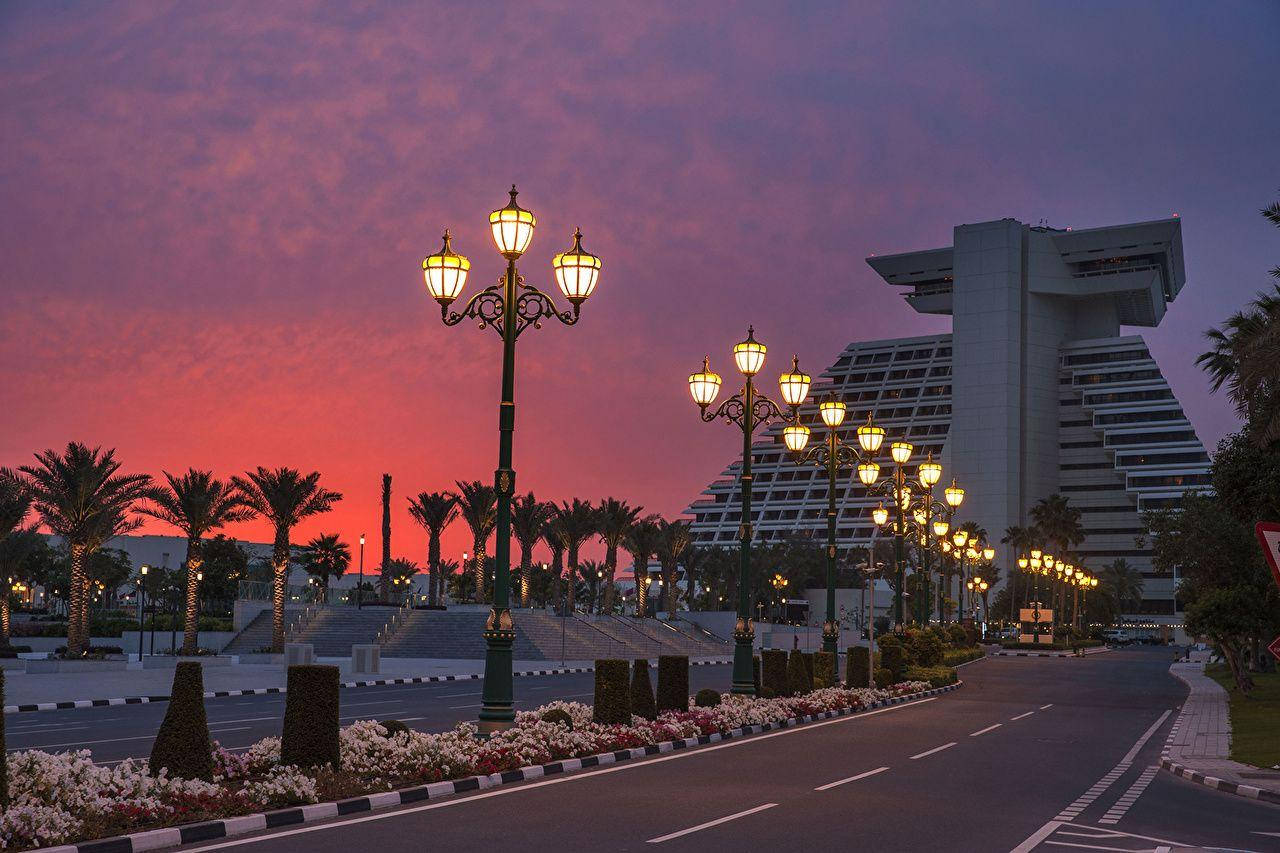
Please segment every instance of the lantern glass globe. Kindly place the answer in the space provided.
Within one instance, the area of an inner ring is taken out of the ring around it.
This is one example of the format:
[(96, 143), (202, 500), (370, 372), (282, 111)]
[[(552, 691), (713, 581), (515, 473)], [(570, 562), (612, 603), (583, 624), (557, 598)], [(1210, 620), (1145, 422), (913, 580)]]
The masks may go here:
[(794, 357), (791, 371), (781, 374), (779, 378), (780, 393), (785, 403), (790, 406), (796, 407), (803, 403), (812, 381), (810, 375), (800, 370), (798, 364), (798, 358)]
[(890, 451), (891, 457), (895, 463), (902, 465), (906, 464), (909, 460), (914, 449), (911, 443), (903, 441), (892, 442)]
[(952, 484), (944, 490), (944, 495), (946, 503), (953, 509), (958, 508), (963, 501), (965, 495), (965, 491), (957, 485), (957, 481), (953, 478)]
[(885, 429), (873, 423), (870, 414), (868, 414), (867, 422), (857, 428), (857, 435), (859, 444), (863, 451), (870, 454), (877, 453), (882, 444), (885, 436)]
[(518, 193), (514, 184), (509, 192), (510, 199), (508, 204), (490, 214), (490, 223), (492, 235), (496, 246), (501, 254), (509, 260), (515, 260), (525, 252), (531, 240), (536, 223), (536, 219), (531, 211), (521, 208), (516, 201)]
[(824, 424), (829, 428), (834, 429), (840, 426), (845, 419), (847, 411), (846, 403), (842, 400), (835, 398), (834, 394), (828, 393), (819, 404), (819, 411)]
[(748, 338), (734, 345), (734, 354), (735, 362), (740, 372), (745, 376), (752, 376), (758, 373), (763, 367), (766, 355), (766, 349), (765, 345), (755, 340), (753, 327), (749, 327)]
[(878, 526), (884, 526), (888, 519), (888, 510), (881, 504), (872, 510), (872, 516), (874, 523)]
[(926, 461), (919, 466), (918, 475), (920, 482), (926, 489), (930, 488), (938, 483), (942, 475), (942, 466), (938, 463), (933, 461), (931, 451)]
[(940, 519), (934, 521), (932, 524), (934, 535), (939, 538), (945, 537), (949, 530), (949, 523), (945, 520)]
[(785, 446), (793, 453), (798, 453), (803, 451), (806, 447), (808, 443), (810, 435), (810, 430), (807, 426), (800, 424), (792, 424), (783, 428), (783, 438)]
[(865, 486), (872, 486), (877, 481), (881, 467), (876, 462), (863, 462), (858, 464), (857, 469), (859, 480)]
[(422, 265), (425, 283), (430, 296), (443, 305), (447, 305), (456, 300), (464, 288), (471, 264), (467, 258), (454, 252), (450, 247), (451, 235), (447, 229), (443, 236), (443, 245), (439, 251), (424, 258)]
[(562, 293), (574, 304), (579, 304), (589, 297), (594, 290), (598, 281), (601, 265), (600, 258), (585, 250), (581, 244), (581, 230), (576, 228), (573, 243), (569, 250), (555, 255), (552, 262), (556, 281)]
[(695, 403), (704, 409), (716, 399), (722, 384), (721, 376), (709, 369), (709, 358), (704, 358), (704, 364), (702, 370), (689, 376), (689, 382), (690, 392)]

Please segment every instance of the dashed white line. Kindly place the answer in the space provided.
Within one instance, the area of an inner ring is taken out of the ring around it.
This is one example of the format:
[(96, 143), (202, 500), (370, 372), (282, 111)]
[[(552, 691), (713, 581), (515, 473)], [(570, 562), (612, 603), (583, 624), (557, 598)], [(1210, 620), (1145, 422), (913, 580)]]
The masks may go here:
[(1125, 793), (1107, 812), (1098, 822), (1100, 824), (1111, 825), (1119, 822), (1145, 791), (1159, 770), (1159, 765), (1147, 767)]
[(919, 759), (937, 753), (954, 746), (957, 745), (956, 742), (951, 742), (917, 754), (910, 757), (911, 760)]
[(1012, 717), (1010, 721), (1016, 721), (1022, 719), (1031, 715), (1035, 713), (1035, 711), (1029, 711), (1022, 714)]
[(1053, 707), (1053, 703), (1051, 703), (1044, 705), (1040, 706), (1039, 710), (1046, 710), (1052, 707)]
[(971, 737), (979, 736), (1003, 726), (1000, 722), (995, 724), (974, 732), (969, 735)]
[(654, 844), (661, 843), (747, 816), (775, 807), (777, 803), (767, 803), (757, 807), (700, 824), (693, 827), (647, 840), (647, 843)]
[(856, 775), (819, 786), (814, 789), (816, 791), (825, 791), (847, 783), (860, 780), (880, 773), (886, 771), (891, 768), (883, 766), (876, 769), (864, 772)]

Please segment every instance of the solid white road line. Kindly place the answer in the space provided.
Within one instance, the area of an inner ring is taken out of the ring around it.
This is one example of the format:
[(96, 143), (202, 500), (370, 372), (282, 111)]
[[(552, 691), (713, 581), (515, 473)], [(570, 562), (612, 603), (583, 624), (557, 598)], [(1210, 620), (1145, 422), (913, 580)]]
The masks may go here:
[(482, 707), (482, 704), (477, 703), (475, 704), (471, 704), (459, 706), (451, 706), (447, 709), (451, 710), (470, 709), (478, 708)]
[(210, 727), (209, 731), (214, 734), (218, 734), (237, 731), (249, 730), (251, 726), (239, 726), (236, 727), (217, 729)]
[(847, 783), (860, 780), (880, 773), (891, 768), (884, 766), (876, 769), (864, 772), (851, 777), (829, 783), (816, 787), (814, 791), (825, 791)]
[[(1114, 853), (1133, 853), (1132, 848), (1124, 848), (1077, 843), (1061, 841), (1047, 840), (1043, 843), (1047, 846), (1057, 846), (1084, 849), (1106, 851), (1114, 851)], [(1150, 851), (1144, 851), (1144, 853), (1158, 853), (1157, 849)]]
[(1124, 757), (1121, 763), (1128, 764), (1132, 762), (1146, 743), (1155, 732), (1171, 714), (1172, 710), (1166, 710), (1151, 726), (1141, 738), (1134, 745)]
[(1097, 823), (1107, 825), (1118, 823), (1132, 806), (1141, 796), (1159, 771), (1159, 765), (1154, 765), (1145, 769), (1130, 787), (1105, 814)]
[(1035, 713), (1035, 711), (1029, 711), (1022, 714), (1012, 717), (1010, 721), (1016, 721), (1022, 719), (1031, 715)]
[(912, 760), (919, 759), (939, 752), (954, 746), (957, 745), (956, 742), (951, 742), (909, 757)]
[(997, 723), (995, 724), (974, 732), (969, 735), (971, 737), (979, 736), (996, 729), (1002, 726), (1002, 723)]
[(1029, 853), (1050, 835), (1060, 826), (1064, 824), (1057, 821), (1049, 821), (1019, 845), (1012, 850), (1011, 853)]
[(545, 786), (590, 780), (603, 775), (649, 767), (666, 762), (711, 754), (720, 750), (755, 744), (768, 739), (816, 730), (823, 727), (856, 721), (880, 714), (895, 712), (935, 701), (939, 697), (930, 697), (924, 699), (861, 713), (724, 742), (637, 761), (617, 764), (589, 772), (571, 774), (515, 786), (505, 786), (483, 792), (410, 807), (251, 837), (192, 848), (188, 853), (198, 853), (248, 845), (296, 835), (329, 830), (357, 824), (403, 817), (426, 811), (468, 804), (493, 797), (505, 796), (535, 790)]
[(268, 716), (270, 717), (246, 718), (219, 720), (209, 720), (208, 723), (211, 726), (235, 723), (280, 720), (280, 716)]
[[(64, 743), (48, 744), (28, 745), (20, 748), (24, 750), (40, 750), (58, 747), (81, 746), (127, 741), (149, 739), (153, 739), (155, 735), (147, 735), (143, 736), (138, 736), (88, 741), (68, 742)], [(12, 752), (17, 750), (6, 750)]]
[(693, 827), (648, 840), (647, 843), (654, 844), (661, 843), (696, 832), (763, 811), (776, 806), (776, 803), (767, 803), (757, 807), (700, 824)]
[(479, 696), (483, 694), (478, 691), (470, 692), (447, 694), (440, 694), (437, 698), (453, 698), (473, 696)]
[(349, 702), (341, 703), (341, 707), (357, 707), (374, 705), (393, 704), (404, 702), (404, 700), (394, 699), (392, 700), (385, 700), (362, 702)]

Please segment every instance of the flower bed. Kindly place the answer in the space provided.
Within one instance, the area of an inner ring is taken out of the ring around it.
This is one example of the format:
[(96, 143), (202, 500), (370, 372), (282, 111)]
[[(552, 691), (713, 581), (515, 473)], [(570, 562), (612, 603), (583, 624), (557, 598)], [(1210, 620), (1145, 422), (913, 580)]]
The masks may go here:
[[(892, 697), (914, 694), (930, 688), (924, 682), (903, 682), (885, 690), (829, 688), (790, 698), (760, 699), (726, 694), (716, 706), (662, 714), (653, 722), (634, 716), (628, 725), (593, 724), (590, 706), (558, 700), (531, 712), (520, 712), (513, 727), (479, 742), (474, 724), (465, 723), (438, 735), (406, 730), (392, 734), (375, 720), (358, 721), (340, 730), (340, 769), (303, 770), (280, 764), (280, 738), (265, 738), (239, 754), (216, 747), (212, 781), (151, 777), (146, 760), (128, 760), (111, 768), (94, 764), (88, 750), (54, 754), (32, 750), (9, 755), (10, 805), (0, 816), (0, 848), (18, 850), (125, 834), (142, 830), (343, 798), (433, 782), (498, 773), (538, 764), (644, 746), (831, 711), (863, 708)], [(569, 716), (572, 726), (542, 718), (556, 708)]]

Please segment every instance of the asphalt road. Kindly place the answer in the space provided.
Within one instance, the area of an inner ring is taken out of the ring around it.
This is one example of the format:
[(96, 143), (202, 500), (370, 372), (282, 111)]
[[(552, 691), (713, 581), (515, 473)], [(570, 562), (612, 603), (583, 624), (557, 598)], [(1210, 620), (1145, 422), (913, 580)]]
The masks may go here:
[(778, 851), (791, 849), (905, 851), (1156, 850), (1159, 845), (1280, 852), (1280, 823), (1280, 808), (1228, 795), (1152, 770), (1186, 689), (1166, 672), (1171, 656), (1166, 649), (1132, 649), (1074, 659), (996, 658), (967, 666), (964, 689), (932, 699), (642, 760), (384, 812), (192, 847), (208, 851), (232, 848), (290, 853), (360, 849), (372, 845), (387, 853), (432, 848), (462, 850), (557, 847), (565, 850)]
[[(51, 752), (90, 749), (96, 761), (110, 763), (130, 757), (146, 757), (169, 703), (148, 704), (21, 713), (5, 716), (7, 751), (39, 749)], [(440, 731), (452, 728), (458, 721), (475, 719), (480, 708), (481, 680), (465, 681), (342, 689), (340, 695), (342, 724), (361, 719), (398, 719), (415, 730)], [(267, 736), (280, 735), (285, 698), (282, 694), (261, 695), (207, 699), (205, 703), (212, 738), (231, 750), (242, 749)], [(526, 676), (514, 680), (518, 709), (531, 709), (555, 699), (592, 703), (594, 679), (593, 673), (552, 676)], [(691, 692), (706, 686), (726, 689), (732, 667), (726, 665), (700, 665), (689, 668)]]

